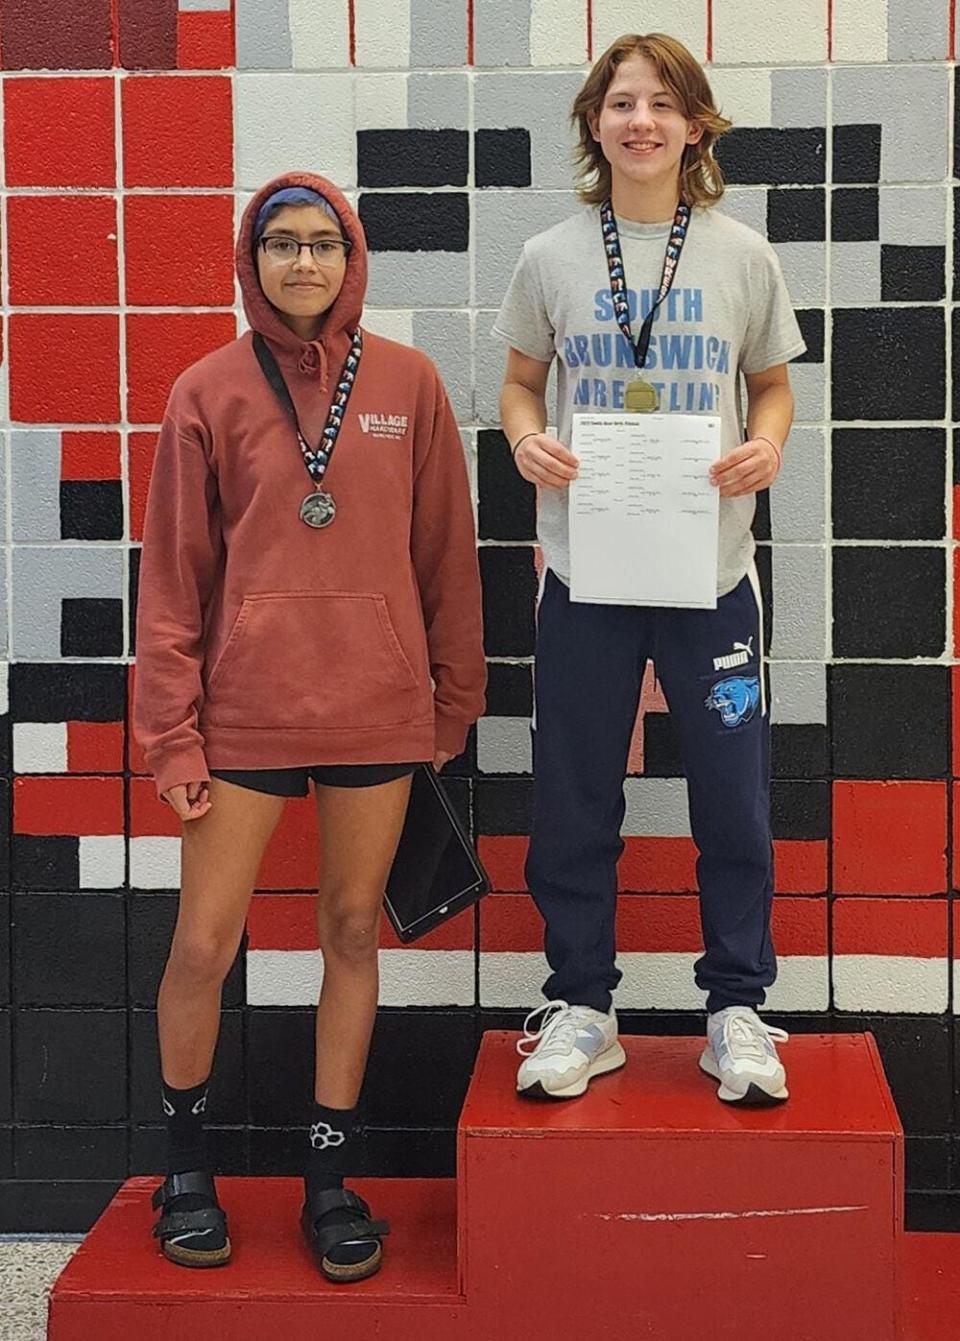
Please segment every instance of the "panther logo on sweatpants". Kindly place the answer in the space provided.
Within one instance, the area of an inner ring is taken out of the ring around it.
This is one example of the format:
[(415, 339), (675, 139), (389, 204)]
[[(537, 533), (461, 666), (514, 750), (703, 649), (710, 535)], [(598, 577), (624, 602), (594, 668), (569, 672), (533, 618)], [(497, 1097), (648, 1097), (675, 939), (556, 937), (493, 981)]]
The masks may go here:
[(717, 710), (725, 727), (733, 728), (750, 721), (756, 712), (760, 696), (759, 677), (732, 676), (720, 681), (714, 685), (704, 702), (704, 706), (709, 710)]

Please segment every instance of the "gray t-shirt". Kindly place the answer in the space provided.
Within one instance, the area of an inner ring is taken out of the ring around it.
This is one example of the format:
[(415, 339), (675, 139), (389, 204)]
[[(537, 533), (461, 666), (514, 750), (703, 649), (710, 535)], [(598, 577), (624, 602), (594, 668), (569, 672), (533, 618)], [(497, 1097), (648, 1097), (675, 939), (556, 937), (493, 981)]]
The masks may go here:
[[(753, 230), (712, 208), (694, 210), (671, 292), (656, 315), (644, 378), (658, 387), (661, 410), (721, 415), (721, 453), (727, 454), (744, 441), (739, 372), (756, 373), (794, 358), (806, 350), (776, 255), (769, 243)], [(558, 359), (557, 426), (559, 440), (570, 445), (574, 413), (622, 410), (626, 384), (639, 376), (629, 345), (616, 324), (598, 210), (588, 208), (526, 242), (492, 331), (522, 354), (546, 362)], [(618, 219), (634, 340), (657, 295), (670, 223), (641, 224)], [(755, 509), (755, 495), (720, 500), (718, 596), (733, 590), (748, 570), (755, 550), (751, 527)], [(569, 582), (568, 491), (542, 489), (538, 501), (538, 536), (546, 563), (562, 579)]]

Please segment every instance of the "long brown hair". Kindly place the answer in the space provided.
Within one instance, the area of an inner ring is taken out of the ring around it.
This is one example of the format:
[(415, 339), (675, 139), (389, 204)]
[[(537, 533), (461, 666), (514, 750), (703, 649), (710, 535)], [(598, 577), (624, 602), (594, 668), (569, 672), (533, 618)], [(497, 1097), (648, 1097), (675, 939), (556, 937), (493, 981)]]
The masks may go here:
[(733, 124), (719, 113), (706, 75), (690, 51), (676, 39), (664, 34), (655, 33), (646, 35), (626, 34), (615, 40), (594, 64), (574, 102), (571, 117), (580, 134), (575, 156), (577, 171), (577, 194), (586, 204), (599, 205), (611, 194), (611, 168), (591, 130), (590, 121), (599, 117), (605, 96), (618, 66), (626, 59), (639, 56), (651, 60), (664, 85), (678, 100), (684, 117), (703, 127), (703, 134), (698, 143), (687, 145), (681, 162), (680, 183), (682, 196), (690, 205), (709, 206), (717, 203), (725, 192), (722, 173), (712, 151), (719, 137)]

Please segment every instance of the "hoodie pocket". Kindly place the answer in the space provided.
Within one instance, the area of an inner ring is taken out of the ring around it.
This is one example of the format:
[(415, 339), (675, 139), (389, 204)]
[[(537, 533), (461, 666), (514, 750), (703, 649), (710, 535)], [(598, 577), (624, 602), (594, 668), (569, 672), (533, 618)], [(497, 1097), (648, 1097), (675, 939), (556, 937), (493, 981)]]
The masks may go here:
[(245, 597), (229, 637), (208, 678), (205, 720), (225, 726), (288, 729), (358, 729), (398, 725), (416, 717), (422, 689), (396, 634), (384, 595), (374, 593), (330, 592), (260, 593)]

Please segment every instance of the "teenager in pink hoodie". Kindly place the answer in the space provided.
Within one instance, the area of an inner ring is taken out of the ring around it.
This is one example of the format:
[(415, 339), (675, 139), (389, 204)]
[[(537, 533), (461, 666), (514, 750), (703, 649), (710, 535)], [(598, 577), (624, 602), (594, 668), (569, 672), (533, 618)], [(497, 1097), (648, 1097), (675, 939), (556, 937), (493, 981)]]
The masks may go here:
[(339, 189), (319, 175), (290, 172), (261, 188), (244, 212), (235, 256), (250, 331), (192, 366), (175, 382), (162, 426), (149, 494), (138, 601), (135, 730), (160, 793), (183, 820), (181, 892), (176, 928), (157, 1003), (169, 1169), (153, 1203), (162, 1213), (154, 1230), (167, 1257), (183, 1265), (214, 1266), (228, 1261), (231, 1245), (206, 1158), (203, 1126), (224, 978), (236, 955), (261, 859), (289, 796), (304, 795), (314, 781), (321, 855), (317, 917), (325, 970), (317, 1015), (314, 1107), (307, 1135), (303, 1229), (326, 1277), (358, 1280), (378, 1270), (385, 1226), (343, 1182), (378, 998), (377, 943), (383, 891), (405, 815), (411, 774), (421, 760), (440, 768), (463, 749), (469, 727), (482, 712), (485, 675), (473, 516), (460, 435), (436, 369), (423, 354), (360, 329), (367, 272), (366, 247), (360, 222)]

